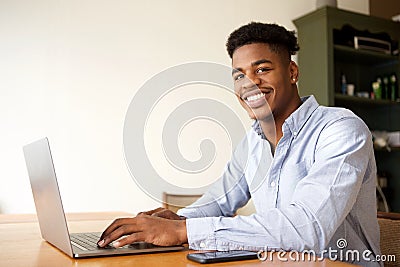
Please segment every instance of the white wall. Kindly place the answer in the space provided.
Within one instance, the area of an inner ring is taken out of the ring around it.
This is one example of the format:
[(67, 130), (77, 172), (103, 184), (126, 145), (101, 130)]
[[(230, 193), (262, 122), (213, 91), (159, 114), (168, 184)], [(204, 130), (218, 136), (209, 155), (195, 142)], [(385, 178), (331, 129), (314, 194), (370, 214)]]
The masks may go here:
[[(315, 0), (283, 0), (217, 1), (211, 0), (127, 1), (86, 0), (65, 1), (43, 0), (0, 0), (0, 213), (31, 213), (35, 211), (22, 152), (22, 145), (44, 136), (50, 138), (62, 196), (66, 211), (89, 211), (118, 210), (136, 212), (149, 209), (160, 205), (139, 189), (130, 176), (124, 161), (122, 139), (124, 117), (128, 106), (137, 89), (148, 79), (167, 67), (185, 62), (201, 60), (229, 64), (229, 59), (225, 51), (225, 42), (229, 33), (240, 25), (252, 21), (275, 22), (295, 30), (292, 20), (315, 9)], [(369, 14), (368, 0), (341, 0), (338, 7)], [(230, 148), (218, 154), (224, 156), (229, 155)], [(240, 112), (238, 104), (231, 104)], [(228, 100), (236, 103), (233, 98)]]

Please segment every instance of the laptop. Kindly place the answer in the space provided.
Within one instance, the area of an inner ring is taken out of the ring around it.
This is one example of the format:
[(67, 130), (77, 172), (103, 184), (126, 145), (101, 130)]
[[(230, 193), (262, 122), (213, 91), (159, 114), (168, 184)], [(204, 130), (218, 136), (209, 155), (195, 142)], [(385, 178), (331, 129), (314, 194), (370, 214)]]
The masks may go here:
[(185, 248), (182, 246), (172, 246), (168, 247), (158, 246), (143, 242), (136, 242), (120, 248), (115, 248), (111, 246), (104, 248), (98, 248), (97, 243), (101, 234), (100, 232), (80, 233), (71, 233), (69, 232), (60, 194), (53, 162), (50, 149), (48, 138), (44, 138), (23, 147), (25, 159), (31, 185), (39, 223), (42, 238), (66, 254), (73, 258), (92, 257), (131, 254), (152, 253), (156, 252), (177, 251)]

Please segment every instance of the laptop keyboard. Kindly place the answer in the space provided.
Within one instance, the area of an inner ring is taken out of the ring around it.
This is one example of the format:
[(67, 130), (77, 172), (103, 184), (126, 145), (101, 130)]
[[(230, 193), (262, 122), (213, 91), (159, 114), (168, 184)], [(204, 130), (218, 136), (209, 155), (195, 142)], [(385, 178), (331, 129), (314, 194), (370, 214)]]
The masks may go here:
[[(92, 251), (102, 249), (115, 249), (112, 245), (112, 243), (102, 248), (101, 248), (97, 246), (97, 242), (99, 241), (101, 234), (100, 232), (96, 232), (92, 233), (76, 233), (70, 234), (70, 236), (71, 244), (76, 247), (82, 250), (87, 251)], [(138, 250), (157, 248), (158, 246), (149, 243), (143, 242), (136, 242), (131, 244), (124, 246), (120, 248), (140, 249)]]
[[(97, 242), (99, 241), (101, 233), (75, 233), (70, 235), (71, 243), (73, 245), (78, 248), (82, 250), (97, 250), (100, 248), (97, 246)], [(109, 245), (104, 248), (115, 248)]]

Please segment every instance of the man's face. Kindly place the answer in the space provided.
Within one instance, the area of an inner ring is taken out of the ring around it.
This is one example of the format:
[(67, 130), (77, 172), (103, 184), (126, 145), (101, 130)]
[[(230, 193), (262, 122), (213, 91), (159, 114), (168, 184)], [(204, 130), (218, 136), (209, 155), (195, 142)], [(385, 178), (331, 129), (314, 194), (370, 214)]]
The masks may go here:
[(272, 113), (277, 120), (280, 116), (287, 117), (293, 110), (293, 99), (298, 95), (296, 86), (292, 86), (297, 82), (297, 73), (298, 75), (297, 65), (289, 60), (287, 56), (271, 50), (268, 44), (262, 43), (255, 43), (242, 46), (236, 49), (232, 57), (232, 66), (233, 68), (232, 75), (235, 87), (235, 92), (241, 104), (249, 114), (252, 119), (263, 120), (268, 118)]

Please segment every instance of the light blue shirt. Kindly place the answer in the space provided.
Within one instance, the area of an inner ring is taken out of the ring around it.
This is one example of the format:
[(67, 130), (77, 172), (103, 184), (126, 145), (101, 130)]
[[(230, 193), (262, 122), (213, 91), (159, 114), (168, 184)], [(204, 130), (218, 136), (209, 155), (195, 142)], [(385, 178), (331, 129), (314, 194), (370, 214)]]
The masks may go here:
[[(201, 198), (189, 207), (179, 210), (178, 214), (187, 218), (186, 222), (189, 247), (193, 249), (220, 250), (270, 250), (299, 251), (312, 250), (318, 255), (333, 258), (327, 254), (328, 249), (337, 250), (336, 259), (352, 262), (352, 256), (340, 258), (339, 251), (344, 252), (354, 250), (359, 251), (359, 261), (354, 255), (355, 263), (367, 266), (380, 266), (376, 263), (363, 260), (363, 251), (372, 260), (380, 254), (379, 241), (379, 229), (376, 210), (376, 168), (371, 134), (364, 122), (347, 109), (319, 106), (314, 96), (302, 98), (303, 104), (286, 119), (282, 127), (283, 136), (277, 145), (273, 156), (269, 142), (264, 137), (257, 121), (235, 150), (221, 178), (215, 182)], [(237, 209), (245, 205), (251, 197), (257, 212), (249, 216), (233, 216)]]

